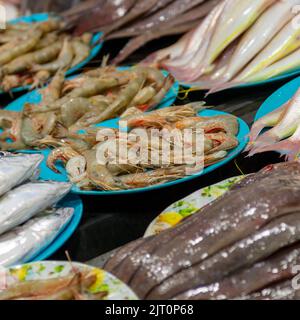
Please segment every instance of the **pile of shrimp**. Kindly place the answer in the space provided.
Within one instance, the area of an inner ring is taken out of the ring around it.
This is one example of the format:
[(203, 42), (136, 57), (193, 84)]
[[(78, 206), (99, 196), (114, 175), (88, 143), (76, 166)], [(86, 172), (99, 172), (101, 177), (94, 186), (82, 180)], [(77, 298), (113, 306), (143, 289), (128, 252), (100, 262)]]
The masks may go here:
[(121, 116), (126, 116), (153, 109), (162, 101), (174, 83), (173, 77), (169, 76), (165, 77), (161, 71), (148, 67), (138, 67), (120, 71), (113, 67), (103, 67), (90, 70), (71, 80), (65, 79), (64, 71), (58, 71), (48, 86), (40, 90), (42, 101), (38, 104), (26, 104), (22, 113), (0, 110), (0, 127), (2, 131), (0, 138), (0, 150), (16, 150), (40, 148), (42, 139), (47, 137), (62, 138), (98, 124), (103, 121)]
[[(233, 116), (225, 116), (205, 117), (197, 116), (199, 108), (199, 102), (187, 105), (171, 107), (145, 113), (141, 113), (125, 117), (121, 121), (126, 121), (128, 128), (128, 138), (124, 142), (124, 138), (118, 129), (104, 128), (90, 128), (79, 134), (70, 132), (62, 139), (46, 138), (39, 142), (49, 146), (55, 147), (47, 159), (47, 166), (59, 174), (56, 162), (59, 161), (64, 163), (70, 181), (79, 188), (83, 190), (98, 190), (111, 191), (137, 189), (160, 184), (179, 179), (185, 176), (199, 172), (197, 165), (191, 167), (191, 162), (178, 162), (177, 143), (184, 147), (188, 147), (174, 139), (173, 141), (166, 133), (166, 129), (170, 133), (177, 129), (181, 132), (186, 129), (191, 129), (192, 134), (197, 134), (197, 128), (201, 129), (204, 134), (204, 142), (203, 153), (197, 154), (193, 145), (192, 148), (195, 164), (200, 164), (206, 167), (220, 161), (226, 157), (229, 150), (233, 149), (239, 144), (236, 136), (239, 130), (238, 120)], [(118, 152), (115, 154), (116, 159), (110, 156), (111, 147), (122, 145), (127, 149), (125, 153), (130, 155), (130, 161), (121, 162), (123, 155)], [(165, 150), (161, 147), (166, 140), (171, 143), (169, 162), (164, 162)], [(140, 134), (141, 128), (148, 138), (152, 133), (151, 129), (157, 129), (158, 135), (153, 139), (143, 139)], [(103, 161), (99, 159), (99, 150), (108, 155)], [(157, 155), (156, 161), (149, 157), (149, 153)], [(193, 139), (193, 143), (197, 140)]]
[(92, 272), (81, 271), (74, 269), (68, 276), (50, 279), (29, 281), (16, 284), (9, 287), (0, 293), (0, 300), (104, 300), (109, 293), (105, 291), (93, 294), (88, 290), (97, 280), (96, 274)]
[(91, 47), (92, 34), (84, 34), (79, 37), (70, 36), (64, 29), (64, 23), (58, 18), (51, 18), (45, 22), (8, 24), (6, 30), (0, 30), (0, 87), (2, 91), (8, 92), (14, 88), (25, 86), (37, 87), (43, 84), (59, 70), (66, 70), (76, 66), (88, 57), (92, 48)]

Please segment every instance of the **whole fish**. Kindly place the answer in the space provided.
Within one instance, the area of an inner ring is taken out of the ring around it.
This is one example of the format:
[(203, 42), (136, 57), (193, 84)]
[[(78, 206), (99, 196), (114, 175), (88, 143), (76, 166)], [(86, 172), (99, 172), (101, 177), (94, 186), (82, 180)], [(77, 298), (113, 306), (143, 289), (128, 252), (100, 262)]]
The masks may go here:
[(272, 0), (233, 0), (229, 1), (227, 0), (226, 5), (222, 13), (206, 54), (206, 58), (203, 67), (206, 68), (211, 68), (211, 65), (226, 48), (231, 43), (236, 39), (250, 27), (251, 27), (263, 12), (276, 1)]
[(208, 47), (217, 22), (225, 6), (226, 1), (222, 1), (219, 5), (215, 7), (209, 15), (208, 15), (194, 32), (190, 34), (189, 39), (183, 52), (179, 58), (171, 60), (167, 60), (163, 65), (166, 69), (170, 71), (173, 75), (177, 76), (181, 79), (185, 78), (184, 77), (185, 70), (188, 75), (186, 78), (187, 82), (190, 79), (196, 79), (199, 72), (198, 67), (202, 62), (206, 53)]
[(300, 27), (295, 27), (295, 19), (300, 19), (300, 14), (297, 15), (289, 21), (289, 22), (273, 39), (257, 56), (233, 81), (238, 83), (241, 82), (246, 81), (259, 72), (285, 57), (300, 47)]
[(300, 49), (296, 50), (296, 51), (271, 65), (247, 78), (247, 82), (254, 82), (263, 81), (284, 73), (299, 67), (300, 65)]
[(291, 279), (287, 281), (283, 281), (279, 283), (275, 283), (275, 284), (258, 292), (252, 293), (251, 295), (244, 297), (239, 298), (237, 299), (258, 300), (273, 300), (271, 301), (278, 300), (300, 300), (300, 290), (297, 288), (293, 288)]
[(44, 158), (41, 154), (27, 154), (29, 155), (21, 154), (15, 155), (7, 153), (2, 156), (0, 154), (0, 196), (1, 196), (13, 188), (17, 186), (30, 179), (36, 172), (40, 164)]
[(74, 208), (58, 208), (46, 213), (29, 221), (22, 226), (18, 227), (7, 233), (0, 236), (0, 265), (5, 267), (28, 262), (42, 250), (48, 246), (64, 228), (72, 218), (74, 212)]
[[(245, 238), (249, 237), (254, 233), (268, 225), (272, 220), (280, 218), (292, 212), (299, 212), (300, 208), (299, 202), (300, 194), (300, 164), (295, 162), (276, 166), (263, 170), (271, 174), (263, 174), (260, 180), (246, 185), (242, 188), (236, 189), (228, 192), (222, 197), (184, 221), (178, 226), (152, 238), (148, 238), (134, 249), (130, 256), (126, 256), (121, 262), (116, 256), (107, 265), (112, 266), (112, 270), (108, 269), (133, 288), (140, 298), (145, 298), (152, 290), (180, 272), (188, 270), (210, 258), (226, 248)], [(174, 297), (182, 291), (174, 290)], [(173, 284), (176, 286), (176, 276)], [(119, 260), (115, 265), (114, 260)]]
[(175, 274), (166, 280), (160, 285), (151, 291), (146, 299), (170, 299), (175, 297), (177, 292), (184, 292), (198, 285), (207, 285), (221, 280), (226, 276), (235, 271), (244, 267), (248, 267), (252, 265), (256, 262), (264, 259), (280, 249), (295, 243), (300, 240), (300, 214), (299, 212), (275, 220), (265, 227), (248, 237), (219, 252), (215, 255), (201, 263)]
[(267, 10), (261, 16), (248, 32), (243, 37), (240, 42), (238, 47), (230, 60), (229, 64), (222, 80), (226, 81), (230, 80), (260, 52), (285, 25), (287, 23), (295, 16), (292, 9), (296, 4), (300, 4), (299, 0), (291, 0), (287, 1), (279, 1), (272, 6)]
[[(300, 128), (299, 130), (300, 122), (300, 88), (296, 93), (294, 97), (290, 100), (288, 104), (285, 108), (285, 110), (281, 117), (281, 121), (274, 127), (270, 130), (259, 136), (253, 145), (253, 147), (249, 155), (251, 156), (257, 153), (273, 150), (280, 146), (278, 146), (274, 149), (274, 145), (280, 141), (289, 137), (292, 136), (292, 145), (299, 141)], [(296, 143), (295, 148), (299, 147)], [(291, 150), (295, 151), (293, 147)], [(285, 149), (289, 151), (289, 148)]]
[(59, 201), (71, 190), (71, 183), (47, 182), (32, 182), (21, 186), (5, 194), (0, 200), (0, 235), (23, 223), (47, 208), (51, 207)]
[(176, 296), (175, 300), (204, 300), (213, 299), (218, 300), (231, 299), (246, 296), (271, 284), (280, 281), (291, 278), (294, 276), (293, 268), (300, 264), (300, 250), (299, 243), (291, 248), (285, 249), (265, 260), (261, 261), (250, 267), (242, 270), (218, 282), (205, 286), (201, 286), (188, 291), (180, 295)]
[(288, 102), (281, 107), (261, 118), (254, 123), (251, 129), (249, 143), (247, 150), (251, 150), (252, 146), (255, 142), (259, 135), (263, 130), (264, 129), (269, 127), (273, 127), (278, 124), (284, 114), (285, 111), (287, 106), (288, 106), (289, 102)]

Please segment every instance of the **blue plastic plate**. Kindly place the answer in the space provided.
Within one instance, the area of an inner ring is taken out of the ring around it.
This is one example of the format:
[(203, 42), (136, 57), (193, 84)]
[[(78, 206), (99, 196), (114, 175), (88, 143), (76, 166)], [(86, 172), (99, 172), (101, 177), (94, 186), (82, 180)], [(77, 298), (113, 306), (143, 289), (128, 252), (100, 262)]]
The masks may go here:
[[(4, 109), (6, 110), (19, 112), (23, 110), (24, 105), (27, 103), (33, 104), (37, 104), (41, 102), (41, 95), (38, 89), (32, 91), (27, 93), (15, 100), (6, 107)], [(178, 94), (179, 89), (179, 85), (176, 81), (173, 86), (169, 91), (158, 107), (159, 108), (167, 107), (172, 105), (175, 101)], [(101, 126), (106, 126), (111, 127), (112, 125), (114, 126), (118, 126), (119, 117), (115, 119), (112, 119), (101, 123)], [(80, 76), (80, 74), (68, 78), (68, 79), (72, 79), (76, 77)], [(122, 70), (126, 69), (126, 67), (121, 67), (118, 69)], [(168, 73), (164, 71), (164, 75), (167, 76)]]
[[(79, 64), (70, 69), (66, 72), (66, 75), (70, 75), (74, 73), (82, 68), (98, 55), (103, 45), (103, 41), (100, 41), (102, 34), (100, 31), (99, 33), (95, 33), (92, 39), (93, 48), (92, 49), (88, 58), (87, 58)], [(10, 23), (18, 23), (20, 22), (31, 23), (47, 21), (48, 20), (50, 15), (47, 13), (37, 13), (39, 14), (34, 14), (29, 16), (21, 17), (10, 21)], [(11, 92), (19, 92), (30, 89), (30, 86), (23, 86), (21, 87), (15, 88), (10, 91)], [(0, 93), (5, 93), (2, 91), (0, 91)]]
[[(247, 124), (241, 119), (238, 119), (240, 127), (240, 129), (237, 137), (239, 141), (239, 146), (229, 152), (227, 157), (218, 163), (210, 166), (204, 169), (201, 173), (190, 176), (185, 177), (180, 179), (163, 184), (144, 188), (130, 190), (112, 191), (84, 191), (73, 185), (72, 192), (81, 195), (121, 195), (138, 193), (161, 189), (189, 181), (211, 172), (223, 166), (232, 160), (244, 150), (248, 142), (249, 128)], [(61, 174), (57, 174), (47, 167), (45, 160), (41, 165), (41, 171), (40, 178), (44, 180), (49, 180), (60, 181), (64, 182), (68, 180), (67, 174), (64, 167), (58, 162), (57, 168), (60, 170)], [(199, 113), (199, 115), (204, 116), (211, 116), (224, 115), (229, 114), (223, 112), (212, 110), (205, 110)], [(43, 150), (38, 152), (43, 154), (47, 160), (50, 150)], [(37, 151), (26, 151), (29, 153), (37, 153)]]
[[(274, 83), (280, 81), (291, 79), (296, 76), (299, 76), (300, 74), (300, 67), (293, 69), (275, 77), (273, 77), (269, 79), (261, 81), (251, 82), (240, 85), (227, 89), (228, 90), (232, 90), (244, 88), (250, 88), (258, 86), (261, 86)], [(179, 84), (187, 88), (191, 88), (194, 86), (185, 83), (181, 83)], [(204, 89), (202, 90), (207, 90), (205, 89)]]
[(74, 208), (74, 213), (72, 219), (51, 244), (45, 248), (41, 248), (40, 252), (38, 252), (36, 256), (30, 261), (24, 261), (23, 263), (45, 260), (51, 256), (58, 250), (63, 246), (76, 230), (79, 224), (82, 217), (83, 211), (83, 205), (81, 200), (79, 196), (73, 195), (69, 195), (61, 201), (56, 207), (65, 207)]
[(255, 117), (255, 121), (258, 121), (257, 120), (280, 107), (294, 96), (296, 92), (300, 87), (300, 77), (293, 80), (286, 84), (271, 95), (262, 105), (258, 111)]

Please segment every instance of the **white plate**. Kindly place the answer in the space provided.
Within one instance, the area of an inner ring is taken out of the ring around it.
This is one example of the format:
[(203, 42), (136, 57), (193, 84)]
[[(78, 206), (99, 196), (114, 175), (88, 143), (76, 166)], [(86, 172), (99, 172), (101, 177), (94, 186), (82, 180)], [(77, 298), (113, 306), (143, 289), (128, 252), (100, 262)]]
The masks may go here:
[(175, 203), (170, 206), (159, 215), (149, 226), (145, 233), (144, 237), (147, 237), (159, 234), (159, 233), (175, 226), (181, 222), (185, 218), (195, 213), (216, 199), (221, 196), (230, 189), (233, 185), (241, 180), (245, 176), (240, 176), (231, 178), (210, 186), (201, 189), (192, 194), (185, 198)]
[(37, 262), (18, 266), (6, 269), (6, 278), (5, 282), (8, 287), (17, 283), (36, 280), (41, 280), (57, 278), (66, 276), (72, 272), (72, 267), (78, 268), (79, 270), (93, 272), (98, 276), (96, 282), (88, 289), (93, 293), (100, 293), (104, 291), (108, 292), (108, 294), (105, 298), (105, 300), (138, 300), (137, 296), (132, 291), (128, 286), (107, 272), (87, 265), (76, 263), (53, 261), (46, 261), (42, 262)]

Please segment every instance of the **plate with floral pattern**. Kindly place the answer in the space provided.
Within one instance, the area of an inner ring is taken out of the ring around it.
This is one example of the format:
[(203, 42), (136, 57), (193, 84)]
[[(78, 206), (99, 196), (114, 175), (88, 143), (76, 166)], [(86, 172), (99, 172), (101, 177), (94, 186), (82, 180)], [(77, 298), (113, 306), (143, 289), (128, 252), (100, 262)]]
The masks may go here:
[(244, 178), (244, 176), (237, 176), (207, 187), (201, 189), (181, 200), (175, 203), (170, 206), (165, 210), (150, 224), (145, 233), (144, 237), (156, 235), (179, 224), (183, 219), (197, 212), (201, 209), (221, 196), (229, 190), (234, 184), (238, 182)]
[[(109, 273), (103, 270), (79, 263), (57, 261), (46, 261), (42, 262), (37, 262), (9, 268), (6, 269), (0, 280), (2, 286), (8, 288), (19, 283), (23, 283), (40, 280), (46, 280), (65, 277), (73, 273), (77, 270), (83, 272), (87, 272), (90, 274), (95, 274), (96, 281), (89, 287), (88, 291), (92, 294), (103, 294), (103, 300), (138, 300), (137, 296), (132, 291), (128, 286)], [(5, 293), (5, 289), (0, 288), (0, 298), (2, 293)]]

